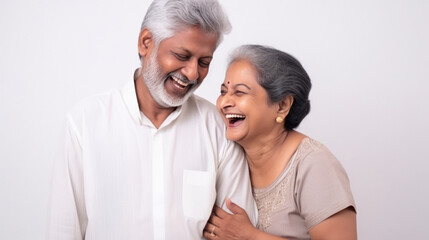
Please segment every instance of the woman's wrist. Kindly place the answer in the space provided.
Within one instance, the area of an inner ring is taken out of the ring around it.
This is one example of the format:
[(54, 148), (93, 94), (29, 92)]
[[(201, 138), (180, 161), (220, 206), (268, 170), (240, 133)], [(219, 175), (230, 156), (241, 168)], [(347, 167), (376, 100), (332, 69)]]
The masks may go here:
[(260, 230), (252, 226), (252, 228), (249, 228), (248, 232), (247, 230), (246, 239), (249, 240), (254, 240), (261, 239), (260, 237), (259, 239)]

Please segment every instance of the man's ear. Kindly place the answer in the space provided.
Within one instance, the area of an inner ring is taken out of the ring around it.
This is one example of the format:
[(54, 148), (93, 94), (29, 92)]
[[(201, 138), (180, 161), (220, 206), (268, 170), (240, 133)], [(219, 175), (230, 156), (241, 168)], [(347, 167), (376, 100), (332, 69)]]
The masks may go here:
[(284, 119), (286, 118), (289, 113), (290, 110), (294, 101), (294, 100), (293, 96), (290, 95), (288, 96), (278, 103), (279, 108), (278, 109), (278, 116), (280, 116)]
[(142, 58), (146, 56), (150, 51), (153, 47), (153, 37), (151, 33), (148, 28), (145, 28), (140, 32), (138, 40), (138, 50), (139, 54)]

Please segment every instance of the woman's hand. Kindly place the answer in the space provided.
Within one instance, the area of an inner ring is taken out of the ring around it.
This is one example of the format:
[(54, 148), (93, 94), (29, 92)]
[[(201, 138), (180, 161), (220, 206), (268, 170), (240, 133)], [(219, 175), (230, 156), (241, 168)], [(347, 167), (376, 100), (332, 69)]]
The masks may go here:
[(240, 207), (234, 203), (230, 199), (226, 199), (226, 204), (227, 208), (233, 213), (231, 214), (216, 206), (214, 208), (211, 216), (207, 224), (204, 229), (204, 237), (210, 240), (233, 239), (249, 239), (253, 236), (253, 232), (258, 231), (252, 224), (245, 210)]

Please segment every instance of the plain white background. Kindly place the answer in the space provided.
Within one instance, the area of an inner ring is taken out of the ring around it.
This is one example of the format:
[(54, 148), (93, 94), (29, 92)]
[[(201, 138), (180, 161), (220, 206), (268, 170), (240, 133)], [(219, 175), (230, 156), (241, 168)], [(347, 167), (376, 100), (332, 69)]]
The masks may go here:
[[(269, 45), (290, 53), (299, 59), (312, 78), (313, 86), (311, 94), (312, 110), (299, 129), (308, 135), (325, 143), (341, 161), (349, 175), (358, 210), (358, 230), (360, 239), (429, 239), (427, 228), (429, 209), (428, 166), (429, 102), (427, 98), (429, 74), (429, 2), (424, 0), (330, 1), (269, 0), (265, 1), (249, 0), (243, 1), (221, 0), (234, 28), (217, 50), (208, 76), (197, 93), (215, 103), (224, 75), (227, 55), (236, 45), (248, 43)], [(45, 239), (45, 234), (50, 178), (54, 152), (66, 111), (83, 97), (121, 86), (131, 78), (133, 71), (139, 64), (136, 46), (140, 25), (150, 1), (139, 0), (121, 1), (83, 0), (1, 0), (0, 6), (0, 239)]]

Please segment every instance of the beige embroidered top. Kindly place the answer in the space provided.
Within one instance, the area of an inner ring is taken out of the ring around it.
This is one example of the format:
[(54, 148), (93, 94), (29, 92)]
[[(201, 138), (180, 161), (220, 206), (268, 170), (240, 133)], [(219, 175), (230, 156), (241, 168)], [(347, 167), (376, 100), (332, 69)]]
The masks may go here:
[(274, 182), (266, 188), (260, 189), (253, 188), (258, 210), (259, 219), (257, 227), (262, 230), (271, 234), (292, 239), (310, 239), (309, 232), (310, 229), (330, 216), (350, 206), (356, 209), (347, 175), (340, 163), (335, 157), (324, 145), (317, 141), (310, 138), (304, 138), (293, 156), (284, 170)]

